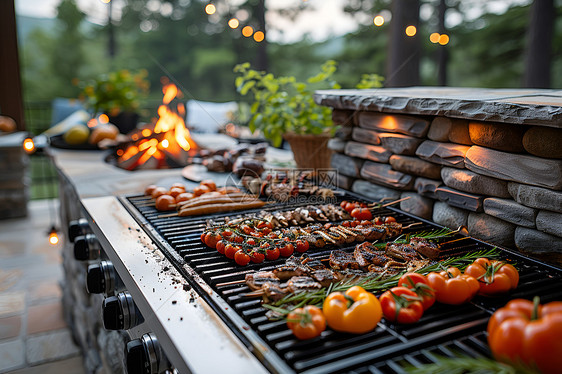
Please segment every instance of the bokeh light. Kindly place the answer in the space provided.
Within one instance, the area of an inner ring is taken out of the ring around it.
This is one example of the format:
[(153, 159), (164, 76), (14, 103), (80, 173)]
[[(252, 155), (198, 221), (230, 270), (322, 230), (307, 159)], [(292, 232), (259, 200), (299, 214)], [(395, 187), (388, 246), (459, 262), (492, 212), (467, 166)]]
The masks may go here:
[(263, 32), (262, 31), (258, 31), (256, 32), (255, 32), (253, 37), (256, 42), (260, 42), (264, 40), (265, 36)]
[(411, 37), (416, 35), (417, 31), (416, 27), (412, 25), (408, 26), (407, 25), (405, 32), (407, 36)]
[(440, 45), (444, 45), (448, 44), (449, 40), (449, 36), (445, 34), (441, 34), (439, 38), (439, 41), (438, 41)]
[(32, 138), (26, 138), (23, 143), (23, 147), (26, 153), (33, 153), (35, 150), (35, 146)]
[(210, 3), (208, 4), (207, 4), (205, 8), (205, 12), (210, 15), (214, 14), (216, 11), (216, 6)]
[(252, 27), (250, 26), (245, 26), (242, 30), (242, 35), (246, 37), (250, 37), (252, 35), (254, 31)]
[(439, 42), (440, 34), (435, 32), (431, 34), (429, 38), (432, 43), (434, 43), (434, 44)]
[(383, 25), (385, 21), (383, 16), (379, 15), (377, 15), (374, 19), (373, 23), (374, 21), (375, 26), (379, 27)]
[(239, 24), (239, 23), (238, 19), (234, 18), (231, 18), (228, 22), (229, 27), (233, 29), (234, 29), (238, 28)]

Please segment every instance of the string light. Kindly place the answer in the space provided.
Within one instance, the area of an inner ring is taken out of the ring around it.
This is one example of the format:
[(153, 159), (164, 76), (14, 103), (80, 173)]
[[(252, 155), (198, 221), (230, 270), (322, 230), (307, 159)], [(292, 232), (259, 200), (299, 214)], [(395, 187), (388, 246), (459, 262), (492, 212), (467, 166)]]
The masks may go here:
[(239, 23), (238, 19), (234, 18), (231, 18), (228, 22), (229, 27), (233, 29), (235, 29), (239, 27)]
[(441, 34), (438, 41), (440, 45), (444, 45), (448, 44), (449, 40), (449, 36), (446, 34)]
[(253, 37), (256, 42), (260, 42), (264, 40), (265, 36), (263, 32), (261, 31), (257, 31), (254, 35)]
[(431, 43), (433, 43), (435, 44), (439, 42), (440, 34), (435, 32), (431, 34), (429, 38)]
[(373, 21), (375, 26), (379, 27), (383, 25), (385, 21), (383, 16), (379, 15), (377, 15), (374, 19)]
[(26, 138), (23, 143), (23, 148), (26, 153), (30, 154), (34, 152), (35, 150), (35, 145), (32, 138)]
[(49, 232), (48, 240), (51, 245), (55, 245), (59, 243), (59, 239), (57, 229), (56, 230), (55, 226), (52, 226)]
[(408, 26), (407, 25), (405, 32), (407, 36), (412, 37), (416, 35), (417, 31), (416, 27), (412, 25)]
[(208, 4), (207, 4), (205, 8), (205, 12), (209, 15), (211, 15), (215, 13), (216, 11), (216, 6), (210, 3)]
[(254, 31), (252, 27), (250, 26), (245, 26), (242, 30), (242, 34), (243, 36), (248, 37), (252, 36), (252, 35)]

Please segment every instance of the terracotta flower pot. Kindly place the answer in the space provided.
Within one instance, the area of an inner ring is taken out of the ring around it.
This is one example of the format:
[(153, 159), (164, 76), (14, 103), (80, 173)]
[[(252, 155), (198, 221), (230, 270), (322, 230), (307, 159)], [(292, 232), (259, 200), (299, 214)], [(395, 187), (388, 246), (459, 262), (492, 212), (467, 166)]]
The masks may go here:
[(316, 169), (329, 168), (330, 166), (331, 155), (332, 151), (327, 146), (328, 142), (331, 138), (329, 134), (316, 135), (288, 133), (283, 135), (283, 137), (290, 145), (293, 152), (294, 158), (298, 168), (312, 168)]

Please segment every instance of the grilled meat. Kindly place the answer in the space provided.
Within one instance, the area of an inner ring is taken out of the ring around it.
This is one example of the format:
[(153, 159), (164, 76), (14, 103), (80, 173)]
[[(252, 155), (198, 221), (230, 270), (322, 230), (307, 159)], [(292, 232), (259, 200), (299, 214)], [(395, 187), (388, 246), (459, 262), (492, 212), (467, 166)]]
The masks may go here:
[(346, 252), (338, 250), (330, 252), (329, 262), (331, 267), (337, 270), (354, 269), (356, 270), (360, 268), (359, 264), (352, 255)]
[(390, 258), (386, 255), (384, 251), (378, 250), (369, 243), (370, 242), (366, 242), (356, 246), (353, 254), (355, 259), (362, 268), (366, 268), (372, 264), (379, 266), (384, 266), (387, 261), (390, 261)]
[(413, 260), (418, 259), (418, 255), (413, 246), (409, 244), (399, 243), (387, 243), (385, 251), (388, 256), (392, 257), (401, 261), (407, 262)]
[(263, 295), (264, 298), (269, 301), (277, 301), (283, 298), (288, 292), (286, 284), (265, 283), (262, 288), (264, 292)]
[(389, 222), (382, 225), (385, 227), (386, 231), (386, 236), (389, 237), (394, 237), (400, 235), (402, 232), (402, 224), (395, 222)]
[(281, 283), (281, 281), (273, 272), (269, 271), (262, 271), (245, 275), (245, 281), (248, 286), (251, 290), (256, 290), (260, 289), (267, 283), (273, 284), (277, 284), (277, 285)]
[(314, 290), (322, 288), (321, 284), (313, 279), (312, 277), (306, 276), (294, 276), (287, 281), (287, 291), (291, 293), (296, 293), (304, 291)]
[(424, 238), (416, 237), (410, 238), (410, 244), (413, 246), (414, 250), (428, 258), (433, 259), (438, 259), (440, 256), (440, 247), (439, 245)]
[(310, 273), (310, 276), (323, 287), (327, 287), (331, 284), (339, 281), (343, 278), (341, 274), (335, 272), (329, 269), (323, 269), (319, 270), (316, 270)]

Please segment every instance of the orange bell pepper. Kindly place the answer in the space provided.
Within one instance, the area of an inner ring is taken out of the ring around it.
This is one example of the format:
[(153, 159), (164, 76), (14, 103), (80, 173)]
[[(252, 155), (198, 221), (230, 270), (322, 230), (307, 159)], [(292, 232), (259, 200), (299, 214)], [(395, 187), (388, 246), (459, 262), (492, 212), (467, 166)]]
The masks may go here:
[(344, 293), (340, 292), (334, 292), (328, 295), (323, 304), (323, 312), (329, 327), (337, 331), (353, 333), (359, 334), (368, 332), (374, 329), (382, 317), (382, 309), (379, 300), (371, 293), (358, 286), (353, 286)]

